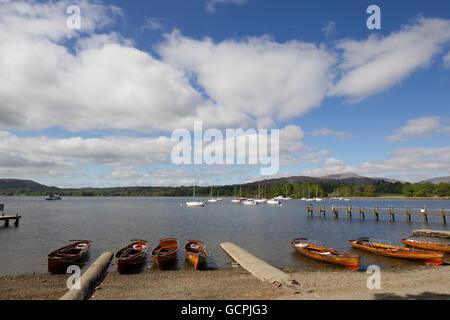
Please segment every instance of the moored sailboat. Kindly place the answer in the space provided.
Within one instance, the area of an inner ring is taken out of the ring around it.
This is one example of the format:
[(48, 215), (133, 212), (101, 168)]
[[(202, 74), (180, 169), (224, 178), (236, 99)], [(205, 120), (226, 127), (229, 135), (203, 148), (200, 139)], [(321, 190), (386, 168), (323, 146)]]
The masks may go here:
[[(205, 202), (201, 201), (197, 201), (193, 200), (195, 201), (187, 201), (186, 204), (189, 207), (204, 207), (206, 205)], [(193, 192), (193, 199), (195, 199), (195, 181), (194, 179)]]

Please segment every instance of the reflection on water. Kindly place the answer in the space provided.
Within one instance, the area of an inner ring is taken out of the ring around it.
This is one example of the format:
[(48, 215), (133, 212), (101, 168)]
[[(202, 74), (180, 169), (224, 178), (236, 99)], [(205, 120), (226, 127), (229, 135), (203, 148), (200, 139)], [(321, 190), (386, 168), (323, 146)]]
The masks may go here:
[[(39, 197), (0, 197), (0, 203), (5, 203), (5, 214), (21, 213), (23, 217), (18, 228), (0, 226), (0, 274), (17, 274), (47, 271), (47, 253), (66, 244), (71, 239), (87, 239), (93, 241), (90, 254), (90, 262), (94, 261), (102, 252), (109, 250), (114, 252), (128, 244), (130, 239), (144, 239), (150, 242), (151, 249), (157, 246), (160, 238), (175, 237), (181, 241), (176, 261), (168, 268), (174, 270), (192, 267), (185, 261), (184, 244), (191, 239), (204, 241), (208, 250), (207, 269), (226, 268), (230, 267), (230, 258), (218, 247), (221, 242), (229, 241), (233, 242), (276, 267), (294, 269), (341, 268), (306, 258), (296, 253), (290, 245), (291, 239), (303, 237), (320, 241), (324, 246), (355, 253), (361, 256), (361, 264), (365, 266), (376, 264), (383, 268), (394, 266), (405, 266), (417, 263), (382, 257), (351, 248), (347, 240), (363, 236), (390, 241), (392, 244), (401, 245), (400, 239), (411, 235), (413, 229), (425, 228), (450, 230), (448, 226), (442, 224), (440, 217), (430, 216), (428, 224), (423, 223), (421, 216), (412, 216), (412, 222), (406, 222), (406, 216), (396, 216), (395, 221), (388, 221), (388, 215), (380, 215), (380, 221), (375, 221), (370, 213), (365, 215), (365, 220), (360, 220), (356, 211), (351, 219), (346, 219), (344, 213), (336, 220), (332, 215), (307, 217), (304, 202), (299, 200), (284, 201), (282, 207), (265, 205), (247, 206), (231, 203), (230, 199), (198, 208), (187, 208), (183, 205), (187, 199), (182, 198), (106, 197), (66, 197), (61, 201), (46, 201)], [(400, 209), (405, 207), (418, 208), (427, 207), (429, 211), (439, 211), (443, 208), (450, 209), (450, 201), (446, 200), (353, 200), (342, 205), (386, 208), (390, 206)], [(146, 268), (157, 269), (154, 265), (149, 251), (146, 261), (137, 272)], [(321, 205), (331, 207), (332, 201), (321, 201)]]

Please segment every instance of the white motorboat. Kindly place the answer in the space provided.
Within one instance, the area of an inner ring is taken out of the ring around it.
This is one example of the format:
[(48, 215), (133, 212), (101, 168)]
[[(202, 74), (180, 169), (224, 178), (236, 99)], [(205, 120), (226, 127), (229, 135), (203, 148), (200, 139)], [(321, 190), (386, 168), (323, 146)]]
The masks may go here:
[(205, 202), (197, 201), (193, 201), (189, 202), (186, 202), (186, 205), (189, 207), (204, 207), (206, 205)]
[(242, 201), (243, 204), (246, 205), (258, 205), (258, 203), (252, 199), (250, 199)]
[(274, 199), (270, 199), (266, 201), (267, 204), (272, 205), (277, 205), (281, 203), (280, 201)]
[(267, 201), (268, 200), (264, 198), (262, 199), (255, 199), (254, 201), (259, 204), (259, 203), (263, 203)]

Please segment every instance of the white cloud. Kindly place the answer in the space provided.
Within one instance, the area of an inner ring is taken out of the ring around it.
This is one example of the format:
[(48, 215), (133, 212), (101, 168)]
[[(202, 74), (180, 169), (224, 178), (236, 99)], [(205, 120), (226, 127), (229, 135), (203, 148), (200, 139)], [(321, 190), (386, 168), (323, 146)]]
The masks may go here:
[[(2, 129), (37, 130), (58, 126), (71, 131), (107, 130), (113, 129), (145, 132), (170, 131), (176, 128), (192, 128), (194, 120), (203, 120), (205, 127), (227, 128), (274, 127), (278, 121), (289, 120), (318, 108), (332, 87), (337, 65), (344, 74), (334, 89), (334, 94), (362, 97), (392, 85), (396, 79), (403, 78), (417, 67), (426, 64), (444, 41), (448, 41), (447, 32), (433, 32), (448, 25), (450, 21), (435, 19), (421, 19), (415, 24), (385, 38), (371, 38), (361, 42), (349, 40), (341, 42), (340, 46), (344, 52), (344, 60), (341, 64), (333, 51), (311, 43), (294, 41), (279, 43), (267, 36), (230, 40), (214, 43), (211, 39), (195, 40), (173, 31), (158, 47), (162, 61), (145, 52), (135, 48), (133, 42), (116, 33), (99, 33), (102, 27), (110, 25), (121, 12), (115, 7), (81, 0), (83, 20), (81, 33), (67, 28), (65, 8), (70, 2), (66, 1), (44, 3), (3, 0), (0, 4), (0, 71), (10, 76), (0, 78), (0, 125)], [(361, 81), (360, 70), (375, 69), (380, 78)], [(75, 50), (67, 50), (66, 39), (75, 39)], [(387, 62), (395, 62), (394, 68)]]
[(327, 38), (333, 36), (337, 34), (336, 22), (330, 21), (323, 26), (321, 30), (322, 32)]
[(147, 19), (146, 22), (143, 27), (140, 28), (142, 29), (159, 30), (164, 29), (165, 19), (161, 18), (153, 17), (151, 17)]
[[(255, 122), (239, 110), (229, 110), (206, 101), (191, 85), (183, 72), (133, 47), (133, 42), (114, 33), (95, 33), (95, 27), (104, 25), (111, 15), (105, 6), (97, 5), (90, 6), (87, 1), (82, 2), (87, 7), (81, 11), (90, 14), (82, 19), (83, 36), (66, 27), (65, 2), (43, 4), (18, 1), (2, 1), (0, 5), (0, 57), (0, 70), (9, 77), (0, 77), (0, 127), (31, 130), (59, 127), (73, 131), (83, 131), (105, 129), (131, 130), (145, 132), (159, 130), (168, 131), (182, 127), (191, 128), (195, 119), (204, 119), (206, 125), (222, 128), (228, 126), (251, 126)], [(75, 37), (75, 52), (68, 51), (64, 41)]]
[(359, 41), (350, 39), (341, 41), (337, 47), (342, 50), (343, 62), (338, 66), (342, 73), (342, 77), (330, 92), (330, 95), (347, 96), (357, 101), (385, 90), (399, 83), (419, 68), (428, 66), (434, 56), (442, 50), (442, 46), (450, 41), (450, 20), (438, 19), (418, 18), (416, 24), (404, 26), (400, 31), (393, 33), (386, 37), (370, 36), (367, 40)]
[(407, 125), (397, 130), (392, 134), (384, 138), (388, 141), (393, 142), (399, 142), (408, 140), (410, 138), (421, 137), (425, 137), (430, 136), (437, 133), (450, 131), (450, 127), (447, 127), (442, 124), (440, 117), (436, 116), (430, 116), (428, 117), (423, 117), (415, 119), (409, 119)]
[(242, 5), (248, 2), (248, 0), (208, 0), (205, 7), (208, 12), (215, 13), (216, 11), (216, 6), (219, 4), (233, 4)]
[(314, 131), (312, 134), (313, 136), (317, 137), (330, 136), (334, 136), (338, 138), (343, 139), (350, 138), (351, 136), (351, 135), (343, 131), (333, 130), (324, 127), (324, 128), (319, 129)]
[(322, 165), (312, 170), (302, 172), (306, 175), (319, 176), (340, 173), (348, 173), (352, 172), (362, 175), (379, 176), (387, 175), (403, 179), (415, 179), (420, 180), (431, 175), (448, 175), (450, 172), (450, 147), (442, 147), (438, 148), (405, 148), (394, 151), (390, 154), (388, 159), (384, 160), (376, 160), (364, 162), (356, 165), (349, 165), (344, 161), (339, 159), (331, 158), (326, 159)]
[(444, 67), (448, 69), (450, 69), (450, 51), (443, 59)]
[(318, 151), (306, 154), (301, 157), (301, 159), (309, 163), (314, 164), (318, 164), (322, 161), (323, 157), (329, 157), (331, 154), (331, 152), (326, 150), (322, 150)]
[(113, 174), (110, 178), (126, 178), (126, 174), (130, 176), (137, 171), (128, 166), (152, 165), (159, 163), (167, 163), (174, 143), (169, 137), (148, 138), (116, 137), (112, 136), (99, 139), (90, 138), (86, 139), (77, 137), (62, 139), (43, 137), (35, 137), (21, 138), (7, 132), (0, 131), (0, 176), (61, 175), (69, 171), (77, 169), (88, 163), (127, 168)]
[(333, 56), (313, 44), (294, 41), (279, 44), (266, 36), (260, 37), (250, 37), (239, 41), (231, 40), (215, 43), (210, 39), (197, 40), (182, 36), (178, 31), (167, 36), (167, 41), (159, 46), (158, 50), (165, 62), (183, 69), (200, 85), (214, 102), (232, 112), (242, 111), (258, 120), (284, 120), (301, 115), (319, 106), (332, 79), (330, 69), (335, 61)]

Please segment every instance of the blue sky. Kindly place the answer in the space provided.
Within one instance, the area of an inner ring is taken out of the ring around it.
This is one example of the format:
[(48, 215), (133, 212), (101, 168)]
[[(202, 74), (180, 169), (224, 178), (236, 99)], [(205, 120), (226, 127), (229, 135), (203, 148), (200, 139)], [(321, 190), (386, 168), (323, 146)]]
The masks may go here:
[[(194, 179), (202, 185), (237, 183), (268, 178), (260, 175), (260, 166), (238, 165), (174, 165), (169, 157), (174, 143), (169, 139), (174, 129), (192, 127), (194, 120), (202, 120), (205, 128), (253, 128), (280, 129), (280, 170), (275, 176), (304, 175), (322, 175), (351, 172), (367, 176), (389, 177), (412, 181), (450, 174), (450, 3), (446, 1), (290, 1), (241, 0), (143, 1), (5, 1), (0, 2), (0, 101), (0, 177), (32, 179), (43, 183), (66, 187), (148, 185), (188, 185)], [(66, 8), (73, 4), (81, 6), (81, 30), (69, 30), (66, 25)], [(381, 8), (381, 30), (368, 30), (366, 8), (374, 3)]]

